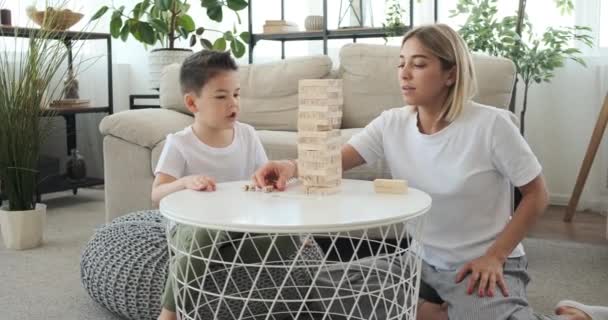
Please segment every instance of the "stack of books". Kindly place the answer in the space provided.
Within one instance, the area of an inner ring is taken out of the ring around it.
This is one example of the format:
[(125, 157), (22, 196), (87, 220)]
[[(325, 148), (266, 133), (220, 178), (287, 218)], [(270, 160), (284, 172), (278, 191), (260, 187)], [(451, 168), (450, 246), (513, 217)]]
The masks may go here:
[(263, 32), (266, 33), (279, 33), (294, 32), (298, 32), (299, 30), (298, 25), (292, 22), (287, 21), (283, 20), (266, 20), (264, 25), (263, 28)]
[(55, 100), (50, 103), (50, 108), (80, 108), (89, 107), (90, 105), (90, 100), (86, 99), (63, 99), (61, 100)]

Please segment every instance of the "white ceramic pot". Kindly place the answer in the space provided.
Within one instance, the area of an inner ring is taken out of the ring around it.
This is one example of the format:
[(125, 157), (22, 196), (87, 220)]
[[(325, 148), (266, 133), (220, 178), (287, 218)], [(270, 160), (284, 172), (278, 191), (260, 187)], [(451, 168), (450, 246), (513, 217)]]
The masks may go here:
[(152, 89), (159, 89), (159, 83), (162, 71), (165, 66), (175, 63), (181, 64), (188, 56), (192, 54), (192, 50), (188, 49), (168, 49), (165, 48), (161, 49), (155, 49), (150, 52), (149, 57), (149, 65), (150, 87)]
[(310, 31), (319, 31), (323, 30), (323, 16), (315, 15), (310, 15), (305, 18), (304, 27), (305, 25), (305, 30)]
[(20, 250), (35, 248), (41, 245), (43, 241), (46, 224), (46, 205), (42, 204), (36, 204), (35, 210), (19, 211), (9, 211), (6, 207), (0, 208), (0, 220), (2, 236), (5, 247), (9, 249)]

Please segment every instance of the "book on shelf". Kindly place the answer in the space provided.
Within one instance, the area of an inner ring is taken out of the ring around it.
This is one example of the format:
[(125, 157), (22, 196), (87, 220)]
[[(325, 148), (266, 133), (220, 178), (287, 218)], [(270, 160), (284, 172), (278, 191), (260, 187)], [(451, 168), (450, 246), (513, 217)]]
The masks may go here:
[(60, 100), (55, 100), (50, 103), (49, 107), (52, 108), (76, 108), (89, 107), (90, 105), (90, 100), (86, 99), (64, 99)]

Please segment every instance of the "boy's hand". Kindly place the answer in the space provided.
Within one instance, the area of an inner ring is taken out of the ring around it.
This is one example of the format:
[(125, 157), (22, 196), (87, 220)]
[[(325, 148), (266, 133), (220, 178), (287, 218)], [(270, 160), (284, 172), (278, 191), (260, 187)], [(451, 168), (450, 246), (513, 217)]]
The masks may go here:
[(214, 179), (210, 177), (199, 175), (193, 175), (191, 176), (183, 177), (182, 182), (185, 188), (198, 191), (216, 191), (216, 183)]
[(252, 181), (257, 187), (272, 186), (278, 190), (283, 191), (285, 190), (287, 181), (291, 178), (294, 177), (297, 170), (296, 164), (294, 162), (285, 160), (286, 161), (270, 161), (256, 171), (252, 177)]

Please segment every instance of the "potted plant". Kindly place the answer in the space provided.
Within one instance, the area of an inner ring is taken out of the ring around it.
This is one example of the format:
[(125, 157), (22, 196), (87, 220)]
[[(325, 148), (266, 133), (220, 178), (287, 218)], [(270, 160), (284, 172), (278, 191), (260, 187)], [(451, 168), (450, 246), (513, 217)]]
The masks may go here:
[(68, 52), (64, 43), (67, 39), (64, 32), (41, 29), (30, 29), (28, 38), (18, 38), (16, 29), (14, 34), (5, 34), (0, 28), (4, 41), (0, 42), (0, 176), (2, 196), (6, 201), (1, 202), (0, 213), (0, 223), (4, 243), (7, 248), (20, 250), (36, 247), (42, 243), (46, 219), (46, 208), (44, 204), (36, 203), (37, 167), (39, 156), (39, 148), (51, 131), (51, 121), (52, 111), (44, 110), (49, 117), (41, 117), (41, 108), (48, 102), (46, 97), (52, 96), (60, 88), (57, 81), (52, 82), (53, 77), (62, 77), (62, 63), (67, 60)]
[[(565, 60), (570, 59), (585, 67), (586, 65), (580, 56), (582, 52), (577, 48), (572, 46), (572, 41), (579, 41), (585, 45), (592, 47), (591, 28), (581, 26), (550, 28), (540, 35), (535, 34), (532, 24), (525, 13), (526, 0), (519, 0), (519, 8), (516, 15), (507, 16), (501, 19), (497, 17), (497, 0), (459, 0), (456, 9), (452, 11), (452, 16), (463, 14), (468, 14), (467, 20), (459, 31), (470, 50), (508, 58), (514, 62), (517, 74), (516, 85), (518, 80), (523, 81), (524, 89), (523, 104), (520, 115), (520, 130), (523, 135), (525, 131), (525, 115), (527, 110), (528, 90), (533, 83), (550, 82), (554, 75), (555, 70), (563, 66)], [(571, 12), (574, 8), (572, 0), (555, 0), (556, 5), (560, 10), (562, 14)], [(515, 112), (515, 101), (516, 87), (514, 87), (513, 96), (511, 102), (510, 111)]]
[[(144, 0), (137, 3), (129, 13), (125, 13), (125, 6), (113, 7), (103, 6), (94, 14), (91, 20), (99, 19), (111, 9), (110, 32), (114, 38), (119, 38), (126, 42), (130, 35), (143, 44), (152, 46), (160, 43), (161, 47), (151, 51), (149, 58), (151, 82), (151, 87), (155, 89), (159, 88), (159, 78), (163, 67), (172, 63), (181, 63), (193, 50), (175, 47), (175, 41), (181, 38), (188, 39), (191, 47), (200, 42), (204, 48), (224, 51), (228, 49), (238, 58), (244, 55), (250, 36), (248, 32), (237, 33), (236, 25), (230, 30), (217, 30), (196, 25), (193, 18), (187, 13), (191, 7), (187, 0)], [(235, 13), (240, 25), (241, 21), (238, 11), (243, 10), (249, 4), (244, 0), (201, 0), (201, 6), (205, 8), (207, 16), (214, 21), (219, 22), (223, 21), (223, 13), (226, 8)], [(212, 42), (207, 36), (211, 33), (219, 34), (219, 37)]]

